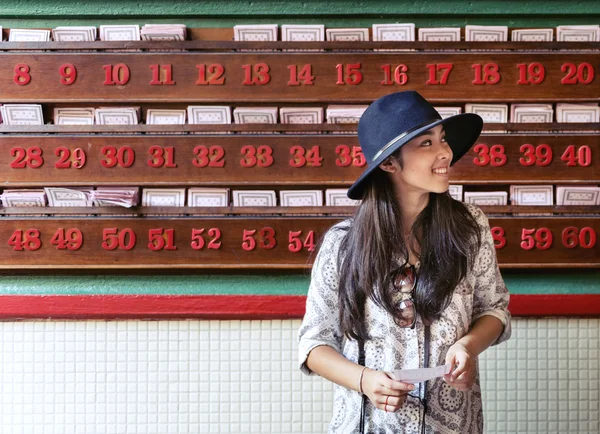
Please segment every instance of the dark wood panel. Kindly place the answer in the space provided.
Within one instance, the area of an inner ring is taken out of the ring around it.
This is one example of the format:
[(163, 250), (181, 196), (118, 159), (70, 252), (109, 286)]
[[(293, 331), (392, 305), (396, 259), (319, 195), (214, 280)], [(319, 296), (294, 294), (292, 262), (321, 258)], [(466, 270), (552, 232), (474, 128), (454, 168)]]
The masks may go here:
[[(350, 185), (362, 172), (365, 163), (356, 136), (318, 135), (226, 135), (216, 136), (194, 135), (140, 135), (122, 136), (76, 135), (68, 136), (48, 135), (44, 136), (0, 135), (0, 175), (5, 187), (23, 186), (80, 185), (229, 185)], [(451, 169), (450, 180), (456, 183), (471, 183), (600, 182), (600, 135), (532, 135), (482, 135), (474, 149)]]
[[(499, 51), (465, 52), (358, 52), (349, 53), (330, 52), (192, 53), (40, 53), (30, 54), (7, 52), (0, 54), (0, 93), (4, 103), (17, 102), (119, 101), (123, 103), (157, 101), (208, 103), (263, 102), (320, 102), (324, 101), (367, 102), (395, 90), (415, 89), (435, 103), (455, 101), (577, 101), (598, 99), (593, 91), (598, 85), (600, 54), (592, 51), (570, 52), (530, 52), (520, 53)], [(73, 65), (78, 72), (74, 81), (69, 77), (62, 85), (60, 70), (63, 65)], [(161, 73), (156, 85), (150, 84), (153, 79), (151, 65), (160, 65)], [(292, 77), (292, 68), (300, 73), (306, 65), (311, 65), (305, 76)], [(207, 75), (202, 79), (199, 72), (203, 67), (197, 65), (205, 65)], [(220, 65), (223, 69), (222, 75), (218, 66), (211, 74), (209, 65)], [(129, 73), (124, 74), (125, 66), (118, 74), (116, 65), (125, 65)], [(167, 64), (172, 68), (171, 81), (166, 74)], [(223, 84), (196, 84), (201, 80)], [(543, 67), (544, 77), (538, 74)]]
[[(149, 218), (145, 219), (125, 218), (43, 218), (20, 219), (4, 218), (0, 231), (0, 269), (47, 268), (63, 269), (82, 268), (206, 268), (295, 269), (308, 268), (310, 264), (309, 250), (320, 238), (327, 228), (341, 219), (330, 217), (301, 217), (295, 218), (273, 217), (222, 218), (214, 217), (197, 217), (193, 218)], [(496, 244), (499, 261), (505, 268), (540, 267), (600, 267), (600, 249), (597, 237), (600, 230), (600, 218), (581, 217), (559, 218), (523, 217), (518, 218), (494, 217), (490, 221)], [(192, 249), (193, 231), (201, 229), (195, 240), (204, 245), (196, 249)], [(214, 240), (217, 249), (208, 249), (209, 243)]]

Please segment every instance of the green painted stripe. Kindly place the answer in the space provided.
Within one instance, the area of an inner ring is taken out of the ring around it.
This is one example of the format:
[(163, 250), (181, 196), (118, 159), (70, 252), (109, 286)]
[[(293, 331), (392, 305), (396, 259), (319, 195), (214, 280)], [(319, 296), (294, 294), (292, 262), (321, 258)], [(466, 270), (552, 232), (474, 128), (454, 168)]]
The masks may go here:
[(145, 24), (158, 23), (165, 24), (172, 23), (183, 24), (190, 28), (231, 28), (235, 25), (242, 24), (323, 24), (328, 28), (356, 27), (365, 27), (370, 28), (372, 24), (405, 23), (414, 23), (417, 28), (436, 27), (463, 27), (467, 25), (507, 25), (511, 27), (536, 28), (550, 28), (562, 25), (587, 25), (600, 23), (600, 13), (579, 16), (553, 17), (501, 16), (485, 17), (481, 16), (468, 18), (454, 17), (425, 17), (402, 15), (388, 15), (384, 17), (378, 16), (367, 18), (363, 15), (359, 18), (335, 18), (322, 16), (314, 17), (292, 17), (283, 19), (279, 16), (259, 18), (255, 17), (237, 18), (208, 18), (197, 19), (182, 17), (169, 17), (159, 18), (155, 16), (146, 18), (129, 18), (125, 17), (115, 18), (110, 17), (82, 19), (66, 17), (57, 18), (53, 17), (19, 19), (15, 18), (5, 18), (0, 15), (0, 25), (5, 28), (54, 28), (58, 26), (80, 26), (87, 25), (96, 26), (112, 24), (137, 24), (141, 26)]
[[(89, 276), (0, 276), (0, 294), (9, 295), (85, 295), (146, 294), (196, 295), (306, 295), (310, 277), (301, 275), (215, 275), (155, 276), (117, 276), (113, 275)], [(575, 272), (525, 272), (505, 271), (503, 275), (510, 292), (516, 294), (600, 294), (600, 269)]]
[(246, 1), (214, 1), (192, 2), (181, 0), (174, 0), (167, 2), (141, 2), (125, 0), (109, 5), (100, 1), (72, 2), (61, 0), (4, 0), (0, 8), (0, 24), (6, 28), (48, 28), (60, 25), (90, 25), (135, 23), (142, 25), (148, 23), (183, 23), (190, 27), (231, 27), (236, 24), (272, 23), (283, 24), (323, 24), (329, 27), (369, 26), (374, 23), (413, 22), (418, 27), (451, 26), (463, 26), (467, 24), (494, 25), (507, 25), (513, 27), (555, 26), (569, 24), (598, 24), (600, 20), (600, 2), (593, 0), (570, 2), (558, 0), (535, 1), (510, 2), (494, 0), (467, 2), (463, 0), (449, 0), (441, 1), (423, 0), (419, 2), (378, 0), (367, 1), (335, 0), (320, 0), (300, 2), (296, 0)]
[(371, 14), (422, 15), (479, 15), (483, 16), (520, 14), (537, 16), (585, 14), (600, 12), (600, 4), (594, 0), (575, 1), (567, 2), (563, 0), (544, 0), (515, 1), (479, 0), (475, 1), (453, 0), (436, 1), (432, 0), (410, 1), (368, 0), (314, 0), (308, 1), (286, 0), (237, 1), (207, 0), (200, 2), (191, 2), (187, 0), (171, 0), (167, 2), (123, 0), (119, 2), (105, 2), (94, 0), (83, 2), (72, 2), (61, 0), (3, 0), (1, 14), (7, 16), (38, 16), (42, 15), (63, 17), (70, 16), (110, 16), (121, 17), (130, 15), (145, 16), (171, 16), (226, 15), (236, 16), (263, 15), (338, 15), (347, 16)]
[(6, 276), (0, 277), (0, 294), (21, 295), (30, 294), (49, 295), (132, 294), (210, 295), (232, 294), (247, 295), (251, 294), (266, 295), (305, 295), (308, 285), (308, 277), (303, 275), (167, 275), (158, 276), (104, 275), (83, 275), (79, 276)]

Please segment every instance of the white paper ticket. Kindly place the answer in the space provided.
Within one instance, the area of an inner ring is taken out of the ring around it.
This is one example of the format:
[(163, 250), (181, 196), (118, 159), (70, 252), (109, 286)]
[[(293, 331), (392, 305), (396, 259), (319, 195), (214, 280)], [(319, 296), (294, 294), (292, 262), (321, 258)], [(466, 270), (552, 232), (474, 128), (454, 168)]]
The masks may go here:
[(410, 369), (401, 370), (397, 370), (393, 371), (394, 376), (397, 380), (409, 383), (417, 383), (422, 382), (436, 378), (450, 373), (451, 369), (451, 364), (442, 365), (432, 368)]

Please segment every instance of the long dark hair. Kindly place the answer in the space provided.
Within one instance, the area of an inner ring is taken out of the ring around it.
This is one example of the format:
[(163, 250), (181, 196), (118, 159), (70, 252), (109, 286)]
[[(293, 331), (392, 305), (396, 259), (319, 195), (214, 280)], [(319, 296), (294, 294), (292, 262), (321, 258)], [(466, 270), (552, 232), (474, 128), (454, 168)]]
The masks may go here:
[[(399, 267), (397, 261), (400, 257), (408, 261), (408, 249), (403, 234), (410, 231), (420, 246), (420, 266), (417, 286), (413, 295), (417, 311), (423, 318), (436, 319), (449, 304), (455, 287), (465, 276), (477, 253), (480, 242), (480, 227), (464, 204), (455, 200), (447, 193), (430, 193), (428, 205), (417, 217), (412, 228), (403, 228), (402, 215), (390, 180), (384, 171), (376, 170), (350, 225), (339, 230), (347, 230), (342, 240), (338, 257), (340, 321), (342, 333), (349, 338), (367, 340), (368, 336), (364, 315), (365, 301), (370, 298), (395, 318), (399, 318), (399, 308), (392, 303), (394, 291), (391, 280), (392, 272)], [(397, 159), (402, 163), (400, 154)]]

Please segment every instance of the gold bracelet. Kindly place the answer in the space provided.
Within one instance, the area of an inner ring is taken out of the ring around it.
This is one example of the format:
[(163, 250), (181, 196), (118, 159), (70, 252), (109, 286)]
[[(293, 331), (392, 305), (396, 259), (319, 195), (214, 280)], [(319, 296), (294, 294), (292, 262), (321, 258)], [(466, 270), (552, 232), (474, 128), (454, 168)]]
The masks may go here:
[(362, 388), (362, 382), (364, 371), (365, 371), (367, 367), (365, 365), (361, 371), (358, 384), (358, 389), (361, 394), (364, 394)]

